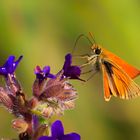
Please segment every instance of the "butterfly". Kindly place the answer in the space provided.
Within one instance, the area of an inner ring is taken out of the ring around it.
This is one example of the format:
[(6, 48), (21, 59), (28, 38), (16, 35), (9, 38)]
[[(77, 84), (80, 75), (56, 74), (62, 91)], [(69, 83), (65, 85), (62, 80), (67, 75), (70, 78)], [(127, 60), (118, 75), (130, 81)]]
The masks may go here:
[(140, 96), (140, 87), (131, 79), (133, 79), (139, 75), (140, 75), (140, 70), (139, 70), (126, 62), (114, 54), (95, 43), (93, 44), (92, 42), (91, 50), (91, 54), (89, 55), (82, 55), (81, 58), (85, 58), (87, 60), (83, 65), (82, 63), (81, 68), (91, 65), (93, 67), (88, 72), (84, 72), (86, 73), (91, 72), (92, 74), (90, 78), (98, 71), (101, 71), (103, 76), (103, 81), (104, 97), (105, 101), (109, 101), (111, 97), (112, 96), (119, 97), (122, 99), (130, 99), (135, 97)]

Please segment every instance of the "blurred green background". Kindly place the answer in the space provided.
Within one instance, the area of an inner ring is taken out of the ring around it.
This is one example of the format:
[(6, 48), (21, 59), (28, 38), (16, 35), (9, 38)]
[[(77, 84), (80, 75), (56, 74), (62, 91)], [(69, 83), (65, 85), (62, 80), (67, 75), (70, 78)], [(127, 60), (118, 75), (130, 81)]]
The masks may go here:
[[(47, 65), (51, 66), (52, 73), (57, 73), (62, 67), (65, 54), (72, 51), (76, 38), (81, 34), (88, 35), (88, 32), (93, 32), (96, 41), (107, 49), (119, 56), (131, 64), (139, 68), (140, 68), (140, 0), (119, 0), (115, 1), (111, 0), (73, 0), (69, 1), (63, 0), (19, 0), (0, 0), (0, 63), (2, 66), (7, 57), (12, 54), (18, 57), (22, 54), (24, 57), (17, 70), (17, 76), (26, 92), (30, 98), (32, 93), (31, 90), (32, 84), (35, 77), (33, 71), (34, 67), (38, 65), (42, 66)], [(103, 97), (102, 82), (102, 78), (101, 74), (97, 74), (94, 78), (86, 83), (82, 83), (78, 81), (72, 82), (79, 93), (79, 98), (76, 102), (76, 109), (69, 111), (65, 111), (65, 115), (61, 117), (56, 117), (56, 119), (61, 119), (65, 127), (65, 133), (74, 131), (81, 134), (82, 140), (140, 140), (140, 98), (128, 101), (112, 97), (110, 102), (105, 102)], [(17, 136), (16, 132), (11, 128), (11, 121), (13, 116), (4, 109), (0, 107), (0, 137), (12, 138)], [(83, 41), (79, 41), (78, 46), (81, 51), (82, 48), (83, 54), (90, 46), (89, 42), (85, 40), (85, 44), (83, 45)], [(136, 78), (136, 82), (140, 85), (140, 78)], [(0, 78), (1, 83), (4, 81)]]

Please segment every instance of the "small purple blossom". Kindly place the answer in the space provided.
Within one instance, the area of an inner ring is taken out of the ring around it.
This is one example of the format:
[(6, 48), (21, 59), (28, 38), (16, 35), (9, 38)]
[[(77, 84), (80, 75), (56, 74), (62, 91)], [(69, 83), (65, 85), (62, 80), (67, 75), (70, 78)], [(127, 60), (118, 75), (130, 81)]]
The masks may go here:
[(52, 78), (52, 79), (56, 77), (54, 75), (50, 73), (50, 66), (47, 66), (43, 67), (42, 71), (41, 68), (38, 66), (37, 65), (34, 71), (36, 75), (37, 78), (42, 81), (46, 78)]
[(37, 97), (39, 97), (46, 88), (47, 80), (47, 78), (54, 79), (56, 78), (56, 76), (50, 73), (50, 66), (47, 66), (43, 67), (43, 69), (40, 68), (40, 66), (36, 66), (35, 70), (34, 71), (35, 75), (36, 73), (36, 78), (33, 85), (33, 95)]
[(8, 76), (6, 75), (11, 74), (13, 74), (15, 72), (16, 68), (21, 60), (23, 56), (20, 56), (17, 61), (13, 61), (15, 60), (15, 56), (11, 56), (13, 55), (9, 56), (9, 57), (5, 63), (1, 68), (0, 66), (0, 75)]
[(81, 71), (80, 67), (75, 65), (71, 65), (72, 63), (72, 56), (69, 52), (65, 57), (65, 61), (63, 67), (64, 72), (63, 75), (71, 79), (79, 79), (80, 80), (80, 78), (79, 78), (81, 73)]
[(40, 140), (80, 140), (81, 139), (79, 134), (76, 133), (64, 134), (64, 129), (62, 124), (61, 121), (58, 120), (54, 122), (51, 127), (51, 135), (53, 136), (43, 136), (38, 139)]

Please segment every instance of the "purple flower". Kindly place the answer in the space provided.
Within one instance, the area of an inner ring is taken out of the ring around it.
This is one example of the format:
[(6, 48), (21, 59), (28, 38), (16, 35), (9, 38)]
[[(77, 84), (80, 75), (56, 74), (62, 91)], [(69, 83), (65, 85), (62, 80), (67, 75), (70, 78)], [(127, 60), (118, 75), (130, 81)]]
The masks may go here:
[(36, 77), (41, 81), (42, 81), (46, 78), (55, 78), (55, 76), (54, 75), (50, 73), (50, 66), (45, 66), (42, 71), (41, 68), (38, 66), (36, 66), (35, 71)]
[(32, 115), (32, 123), (33, 131), (35, 132), (39, 126), (39, 119), (36, 115)]
[(36, 66), (35, 70), (34, 71), (35, 75), (36, 73), (36, 78), (33, 85), (33, 92), (34, 96), (39, 97), (40, 95), (45, 89), (47, 81), (47, 78), (55, 79), (56, 77), (56, 76), (50, 73), (50, 67), (49, 66), (45, 66), (42, 70), (40, 67), (41, 66)]
[(71, 79), (77, 79), (82, 80), (78, 77), (80, 77), (81, 71), (80, 67), (75, 65), (72, 66), (71, 63), (72, 65), (72, 55), (69, 53), (65, 56), (65, 60), (63, 68), (64, 72), (63, 75)]
[(41, 140), (80, 140), (81, 139), (79, 134), (75, 133), (66, 134), (65, 136), (64, 131), (64, 129), (62, 124), (61, 121), (58, 120), (54, 122), (51, 127), (51, 132), (52, 136), (43, 136), (38, 139)]
[(9, 56), (9, 57), (5, 63), (1, 68), (0, 66), (0, 75), (8, 76), (6, 75), (11, 74), (13, 74), (16, 69), (17, 66), (21, 60), (23, 56), (20, 56), (17, 61), (13, 61), (15, 60), (15, 56)]

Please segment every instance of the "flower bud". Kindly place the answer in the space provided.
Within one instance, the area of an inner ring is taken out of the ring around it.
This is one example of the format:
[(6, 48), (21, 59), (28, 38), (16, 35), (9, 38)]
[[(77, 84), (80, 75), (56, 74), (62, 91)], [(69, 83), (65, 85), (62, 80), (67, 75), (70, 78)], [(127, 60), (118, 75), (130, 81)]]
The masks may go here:
[(12, 127), (18, 131), (18, 133), (22, 133), (25, 132), (28, 128), (28, 124), (24, 119), (20, 118), (13, 120), (12, 123)]

